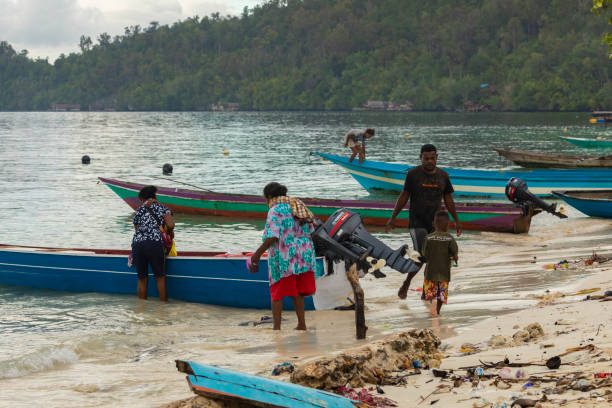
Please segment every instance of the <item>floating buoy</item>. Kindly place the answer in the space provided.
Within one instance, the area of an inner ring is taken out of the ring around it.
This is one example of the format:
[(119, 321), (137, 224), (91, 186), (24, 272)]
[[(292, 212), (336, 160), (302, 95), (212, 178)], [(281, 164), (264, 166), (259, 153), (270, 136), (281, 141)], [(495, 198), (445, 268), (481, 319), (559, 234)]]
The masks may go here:
[(567, 127), (564, 127), (563, 130), (563, 132), (567, 132)]
[(225, 149), (224, 151), (223, 149), (223, 155), (228, 156), (230, 154), (229, 150)]
[(82, 162), (82, 164), (90, 164), (91, 159), (90, 158), (88, 155), (84, 155), (81, 160)]
[(409, 132), (405, 133), (404, 137), (408, 137), (411, 135), (408, 133)]
[(171, 164), (167, 163), (163, 165), (162, 171), (164, 175), (171, 175), (173, 171), (173, 167)]

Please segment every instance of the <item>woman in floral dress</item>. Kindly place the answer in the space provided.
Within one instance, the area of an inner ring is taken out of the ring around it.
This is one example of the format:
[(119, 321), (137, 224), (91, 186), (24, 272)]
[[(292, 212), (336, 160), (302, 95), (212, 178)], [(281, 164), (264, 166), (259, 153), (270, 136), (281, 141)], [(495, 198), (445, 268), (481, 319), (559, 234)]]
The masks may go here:
[(288, 296), (292, 298), (298, 321), (297, 330), (306, 330), (304, 307), (304, 296), (309, 296), (315, 293), (316, 289), (315, 282), (316, 259), (313, 242), (310, 235), (314, 229), (313, 224), (313, 215), (303, 203), (298, 199), (286, 196), (287, 188), (279, 183), (273, 182), (265, 186), (263, 194), (267, 201), (269, 208), (261, 245), (252, 256), (250, 262), (250, 271), (254, 273), (258, 271), (258, 263), (263, 253), (268, 250), (269, 278), (274, 330), (280, 330), (281, 325), (282, 305), (283, 297)]

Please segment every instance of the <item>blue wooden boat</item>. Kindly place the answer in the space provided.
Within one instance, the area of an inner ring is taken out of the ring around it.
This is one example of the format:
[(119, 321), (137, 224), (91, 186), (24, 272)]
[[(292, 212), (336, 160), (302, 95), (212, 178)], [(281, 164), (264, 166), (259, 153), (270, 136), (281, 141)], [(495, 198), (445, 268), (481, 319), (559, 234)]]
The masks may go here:
[(563, 139), (577, 146), (584, 148), (610, 149), (612, 149), (612, 140), (608, 139), (598, 138), (588, 138), (566, 137), (560, 137)]
[(612, 218), (612, 190), (599, 190), (597, 191), (553, 191), (554, 195), (564, 200), (568, 204), (588, 216), (604, 218)]
[[(469, 196), (500, 197), (505, 196), (505, 187), (509, 179), (513, 177), (518, 177), (526, 182), (531, 192), (539, 196), (551, 196), (553, 190), (599, 190), (612, 189), (612, 169), (569, 169), (508, 171), (460, 169), (443, 168), (449, 175), (457, 195)], [(348, 158), (324, 153), (313, 153), (342, 167), (360, 184), (367, 190), (383, 190), (402, 191), (406, 172), (414, 166), (402, 164), (365, 160), (361, 166), (357, 160), (349, 163)]]
[(352, 400), (337, 394), (286, 382), (248, 374), (213, 366), (194, 363), (188, 361), (176, 360), (176, 365), (179, 371), (187, 374), (187, 381), (192, 391), (197, 394), (214, 399), (220, 399), (244, 404), (249, 406), (268, 407), (319, 408), (356, 408)]
[[(0, 244), (0, 283), (29, 287), (67, 291), (130, 294), (136, 296), (137, 274), (136, 268), (127, 266), (129, 250), (57, 248), (18, 246)], [(247, 255), (230, 255), (219, 252), (190, 252), (184, 251), (178, 253), (177, 257), (168, 257), (166, 267), (168, 296), (175, 299), (208, 304), (244, 308), (267, 309), (271, 307), (269, 290), (267, 260), (263, 257), (260, 262), (259, 271), (253, 274), (248, 271), (246, 265)], [(148, 291), (149, 296), (158, 296), (155, 280), (150, 272)], [(314, 310), (313, 297), (306, 297), (305, 306), (307, 310)], [(285, 298), (284, 309), (293, 309), (291, 298)], [(319, 261), (322, 272), (323, 264), (322, 257)]]

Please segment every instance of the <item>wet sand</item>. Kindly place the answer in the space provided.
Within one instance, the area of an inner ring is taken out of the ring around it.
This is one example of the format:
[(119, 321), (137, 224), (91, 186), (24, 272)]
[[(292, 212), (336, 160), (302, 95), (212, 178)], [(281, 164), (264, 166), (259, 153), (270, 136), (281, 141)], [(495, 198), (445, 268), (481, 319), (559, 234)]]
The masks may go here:
[[(594, 344), (605, 353), (599, 358), (611, 357), (610, 333), (611, 302), (582, 302), (583, 296), (567, 296), (556, 299), (553, 305), (538, 307), (542, 295), (558, 292), (569, 294), (588, 287), (599, 287), (603, 290), (612, 290), (612, 280), (608, 270), (612, 263), (587, 266), (583, 262), (595, 253), (605, 257), (612, 256), (612, 222), (580, 217), (551, 224), (535, 225), (529, 235), (483, 233), (460, 241), (461, 252), (459, 267), (454, 269), (450, 287), (449, 304), (444, 306), (440, 317), (431, 317), (418, 292), (410, 291), (408, 300), (400, 301), (394, 296), (403, 277), (391, 272), (381, 281), (367, 275), (362, 281), (366, 296), (366, 319), (369, 325), (368, 341), (375, 341), (403, 327), (408, 328), (431, 328), (443, 341), (445, 358), (441, 367), (448, 370), (478, 363), (478, 359), (497, 362), (507, 356), (513, 361), (522, 362), (536, 360), (559, 353), (588, 341), (603, 322)], [(353, 312), (328, 311), (308, 313), (309, 332), (301, 335), (283, 329), (276, 337), (277, 342), (249, 349), (249, 353), (271, 353), (277, 362), (290, 361), (296, 364), (355, 346)], [(505, 406), (510, 407), (513, 397), (540, 398), (542, 387), (522, 388), (522, 384), (515, 384), (508, 390), (494, 390), (483, 381), (478, 389), (465, 384), (444, 394), (434, 394), (422, 401), (417, 396), (423, 397), (448, 384), (448, 380), (441, 381), (425, 371), (422, 375), (411, 377), (408, 387), (385, 387), (386, 396), (396, 400), (400, 407), (425, 406), (438, 399), (437, 406)], [(509, 336), (532, 322), (540, 322), (546, 335), (528, 346), (493, 348), (486, 343), (494, 333)], [(585, 360), (585, 372), (612, 370), (609, 361), (600, 364)], [(553, 323), (561, 318), (575, 321), (570, 331), (565, 334)], [(462, 356), (461, 345), (465, 343), (477, 344), (482, 352)], [(568, 268), (544, 269), (545, 265), (561, 261), (568, 260)], [(294, 315), (285, 311), (286, 327), (293, 327)], [(258, 375), (269, 375), (274, 364), (258, 369)], [(570, 399), (582, 396), (569, 393), (563, 396), (555, 395), (553, 399)], [(410, 287), (415, 288), (422, 277), (419, 273)], [(595, 398), (593, 404), (609, 402)], [(555, 343), (552, 347), (543, 348), (544, 343)]]

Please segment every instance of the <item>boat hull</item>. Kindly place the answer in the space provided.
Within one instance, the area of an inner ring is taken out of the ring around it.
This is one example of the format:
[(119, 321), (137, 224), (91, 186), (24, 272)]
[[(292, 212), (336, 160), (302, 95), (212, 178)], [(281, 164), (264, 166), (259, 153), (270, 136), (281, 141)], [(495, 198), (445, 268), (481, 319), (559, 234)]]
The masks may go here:
[(612, 218), (612, 190), (606, 191), (585, 191), (565, 192), (555, 191), (554, 195), (562, 199), (568, 204), (584, 214), (592, 217), (607, 218)]
[(518, 165), (528, 168), (600, 168), (612, 169), (612, 155), (604, 156), (585, 156), (575, 155), (549, 154), (526, 151), (510, 150), (499, 148), (493, 148), (499, 155), (504, 157)]
[(565, 140), (577, 146), (585, 148), (610, 149), (612, 149), (612, 140), (601, 140), (590, 138), (561, 137)]
[[(525, 181), (533, 194), (544, 197), (552, 196), (552, 190), (597, 190), (612, 189), (612, 169), (538, 170), (512, 171), (478, 170), (443, 168), (448, 172), (456, 194), (462, 196), (505, 197), (505, 186), (510, 178), (516, 177)], [(368, 190), (381, 190), (402, 191), (406, 172), (414, 166), (399, 164), (365, 160), (362, 165), (355, 161), (351, 162), (345, 157), (321, 153), (313, 153), (342, 167), (363, 187)]]
[[(135, 267), (127, 267), (128, 250), (97, 250), (31, 247), (0, 245), (0, 283), (45, 289), (80, 292), (95, 292), (117, 294), (130, 294), (136, 296), (137, 274)], [(168, 298), (207, 304), (242, 308), (267, 309), (271, 308), (269, 288), (267, 261), (262, 257), (258, 273), (252, 274), (246, 268), (246, 256), (224, 257), (222, 253), (179, 252), (179, 256), (168, 258), (166, 266)], [(148, 284), (148, 295), (158, 297), (155, 279), (150, 270)], [(306, 297), (305, 302), (306, 310), (314, 310), (314, 304), (311, 297)], [(293, 309), (292, 302), (287, 297), (284, 301), (284, 308)], [(323, 271), (322, 258), (318, 260)]]
[[(263, 197), (251, 195), (228, 194), (172, 188), (159, 187), (157, 193), (158, 200), (167, 206), (175, 213), (181, 213), (238, 218), (266, 219), (268, 207)], [(524, 215), (522, 210), (511, 204), (493, 203), (465, 203), (457, 202), (456, 207), (463, 229), (503, 232), (523, 233), (529, 230), (532, 212)], [(360, 214), (365, 224), (369, 226), (385, 226), (395, 207), (395, 201), (353, 200), (343, 200), (302, 198), (304, 202), (315, 215), (324, 221), (339, 208), (346, 208)], [(135, 210), (141, 203), (137, 197), (139, 190), (145, 185), (111, 179), (101, 178), (99, 179)], [(396, 227), (408, 227), (409, 210), (404, 210), (397, 216)]]

